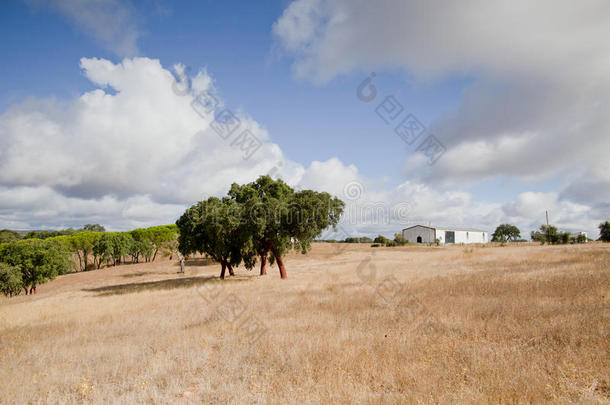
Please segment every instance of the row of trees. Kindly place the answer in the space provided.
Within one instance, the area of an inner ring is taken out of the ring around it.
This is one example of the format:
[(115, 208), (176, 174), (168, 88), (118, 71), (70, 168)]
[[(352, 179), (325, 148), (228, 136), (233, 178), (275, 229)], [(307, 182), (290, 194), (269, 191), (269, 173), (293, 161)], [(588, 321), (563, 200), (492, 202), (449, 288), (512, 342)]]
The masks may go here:
[[(124, 263), (128, 260), (133, 263), (139, 263), (141, 259), (147, 262), (155, 260), (160, 251), (167, 256), (171, 256), (177, 247), (177, 227), (173, 225), (162, 225), (143, 229), (139, 228), (128, 232), (96, 232), (86, 231), (52, 238), (48, 240), (55, 240), (60, 242), (77, 257), (79, 270), (84, 271), (92, 266), (98, 269), (105, 264), (110, 264), (114, 266)], [(92, 263), (88, 259), (92, 257)]]
[(94, 268), (98, 269), (105, 265), (116, 265), (125, 262), (129, 259), (132, 263), (137, 263), (141, 260), (153, 262), (159, 253), (171, 257), (177, 248), (177, 233), (178, 229), (176, 225), (163, 225), (142, 229), (137, 229), (127, 232), (78, 231), (74, 233), (48, 237), (44, 239), (32, 238), (13, 240), (0, 245), (0, 292), (10, 296), (17, 295), (23, 290), (26, 294), (35, 292), (37, 285), (74, 270), (82, 271)]
[[(541, 225), (539, 229), (531, 232), (530, 236), (532, 241), (536, 241), (541, 243), (554, 244), (581, 243), (585, 243), (588, 239), (586, 235), (582, 233), (574, 236), (568, 232), (559, 231), (554, 225)], [(516, 226), (508, 224), (503, 224), (497, 227), (492, 237), (492, 242), (500, 242), (523, 241), (520, 237), (520, 231)], [(598, 240), (606, 242), (610, 242), (610, 222), (606, 221), (599, 224), (600, 235)]]
[(226, 270), (233, 276), (235, 267), (243, 263), (248, 270), (253, 268), (257, 258), (260, 259), (260, 275), (267, 273), (267, 264), (277, 263), (281, 278), (287, 278), (283, 257), (292, 248), (304, 254), (309, 250), (312, 241), (330, 226), (336, 227), (344, 208), (343, 202), (327, 193), (309, 190), (295, 191), (281, 180), (275, 180), (268, 176), (261, 176), (255, 181), (244, 185), (232, 184), (227, 197), (221, 198), (211, 197), (194, 205), (185, 211), (176, 223), (179, 229), (179, 250), (185, 255), (197, 252), (207, 255), (221, 264), (220, 278), (224, 278)]

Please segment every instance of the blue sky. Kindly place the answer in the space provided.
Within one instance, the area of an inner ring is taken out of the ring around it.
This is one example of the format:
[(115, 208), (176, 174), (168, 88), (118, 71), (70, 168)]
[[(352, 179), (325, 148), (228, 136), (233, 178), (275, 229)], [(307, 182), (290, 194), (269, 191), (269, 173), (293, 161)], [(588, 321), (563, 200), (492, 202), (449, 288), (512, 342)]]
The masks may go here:
[[(293, 78), (290, 60), (278, 50), (270, 28), (288, 2), (284, 1), (247, 2), (241, 1), (191, 1), (169, 6), (163, 11), (145, 11), (141, 17), (144, 34), (139, 41), (140, 55), (159, 59), (164, 66), (181, 63), (195, 70), (205, 67), (214, 78), (219, 91), (228, 106), (247, 111), (270, 132), (273, 141), (279, 143), (289, 158), (302, 164), (338, 156), (346, 163), (355, 164), (368, 175), (382, 178), (387, 176), (392, 185), (402, 180), (401, 163), (410, 149), (378, 117), (371, 106), (362, 103), (356, 97), (356, 88), (368, 72), (362, 71), (338, 78), (323, 86)], [(10, 2), (3, 6), (0, 35), (11, 40), (3, 40), (0, 50), (12, 64), (3, 64), (0, 103), (3, 109), (30, 96), (69, 98), (94, 88), (81, 74), (78, 64), (81, 57), (98, 57), (120, 62), (121, 58), (106, 49), (97, 41), (78, 30), (56, 11), (35, 9), (21, 2)], [(425, 123), (456, 104), (459, 99), (464, 80), (458, 78), (427, 86), (410, 86), (404, 73), (388, 71), (379, 74), (381, 87), (393, 94)]]
[[(603, 199), (588, 207), (599, 211), (593, 218), (583, 217), (582, 195), (569, 196), (571, 182), (577, 175), (559, 161), (573, 146), (555, 152), (558, 162), (528, 157), (531, 149), (545, 143), (543, 134), (558, 137), (544, 116), (548, 109), (536, 105), (523, 124), (505, 118), (513, 107), (516, 115), (521, 107), (502, 95), (491, 97), (487, 88), (508, 85), (524, 100), (545, 96), (548, 87), (542, 87), (539, 94), (529, 95), (524, 84), (536, 77), (535, 60), (497, 68), (505, 55), (487, 51), (511, 42), (513, 33), (499, 23), (497, 37), (490, 44), (461, 43), (445, 50), (445, 43), (453, 37), (475, 42), (460, 23), (441, 25), (430, 10), (407, 9), (388, 0), (372, 8), (364, 2), (320, 1), (183, 1), (176, 3), (157, 1), (133, 2), (101, 1), (101, 10), (92, 11), (76, 0), (41, 5), (40, 1), (7, 1), (0, 3), (0, 52), (4, 57), (0, 67), (0, 113), (8, 123), (11, 109), (32, 114), (35, 107), (23, 107), (30, 101), (53, 100), (59, 110), (70, 111), (69, 104), (100, 87), (112, 95), (116, 91), (93, 82), (81, 66), (81, 58), (100, 58), (119, 65), (124, 58), (139, 57), (159, 60), (163, 68), (169, 70), (176, 64), (186, 65), (193, 76), (204, 67), (225, 105), (256, 122), (268, 135), (268, 141), (281, 148), (281, 157), (307, 171), (313, 161), (327, 162), (337, 158), (343, 168), (356, 167), (358, 179), (383, 200), (409, 199), (418, 206), (418, 195), (399, 196), (392, 191), (406, 182), (415, 190), (417, 184), (427, 187), (428, 198), (446, 200), (451, 193), (467, 193), (469, 201), (458, 214), (428, 216), (448, 224), (493, 227), (495, 221), (511, 219), (532, 227), (547, 208), (561, 213), (558, 224), (570, 229), (581, 228), (591, 231), (593, 224), (606, 213)], [(375, 113), (377, 103), (365, 104), (356, 97), (356, 88), (371, 71), (376, 71), (375, 85), (381, 96), (394, 95), (409, 113), (414, 114), (448, 149), (435, 166), (421, 165), (414, 147), (405, 144)], [(417, 25), (408, 32), (390, 20), (402, 13), (404, 21), (423, 11), (431, 22), (447, 31), (447, 36), (422, 47), (421, 43), (434, 36)], [(14, 214), (7, 209), (3, 221), (6, 226), (47, 227), (71, 224), (68, 213), (62, 213), (59, 223), (48, 218)], [(512, 212), (534, 197), (541, 204), (536, 213)], [(3, 187), (36, 186), (36, 180), (3, 179)], [(605, 102), (605, 95), (581, 94), (585, 102)], [(465, 8), (480, 8), (492, 18), (500, 18), (493, 9), (474, 3)], [(575, 10), (562, 6), (557, 13), (557, 24)], [(95, 12), (100, 14), (100, 21), (121, 21), (115, 25), (96, 26)], [(336, 15), (348, 16), (334, 27), (324, 25)], [(591, 163), (596, 157), (584, 152), (575, 157)], [(605, 170), (587, 166), (581, 174), (601, 173)], [(60, 190), (56, 184), (42, 182), (38, 185)], [(606, 178), (593, 179), (606, 190)], [(364, 24), (358, 21), (360, 14), (371, 15)], [(600, 138), (597, 149), (607, 147), (606, 139)], [(151, 214), (147, 221), (166, 221)], [(4, 133), (5, 139), (16, 139), (14, 134)], [(542, 5), (534, 14), (548, 12)], [(390, 228), (379, 227), (379, 232), (391, 232)], [(377, 232), (368, 226), (360, 232)], [(108, 190), (107, 196), (116, 197), (116, 192)], [(570, 73), (556, 71), (558, 78)], [(548, 43), (533, 44), (548, 49)], [(480, 168), (472, 162), (485, 161)], [(528, 151), (516, 150), (515, 143)], [(498, 149), (507, 144), (508, 152)], [(309, 186), (324, 188), (323, 183)], [(328, 187), (342, 189), (340, 184)], [(427, 216), (422, 210), (417, 217)]]

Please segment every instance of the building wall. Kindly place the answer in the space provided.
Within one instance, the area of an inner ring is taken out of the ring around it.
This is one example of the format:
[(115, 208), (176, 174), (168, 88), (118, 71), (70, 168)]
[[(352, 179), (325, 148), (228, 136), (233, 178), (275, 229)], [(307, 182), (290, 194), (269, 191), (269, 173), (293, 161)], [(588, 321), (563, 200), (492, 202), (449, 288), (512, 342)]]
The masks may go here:
[[(455, 240), (455, 244), (485, 243), (489, 242), (488, 241), (488, 233), (479, 231), (468, 231), (454, 230)], [(442, 244), (446, 243), (445, 232), (448, 231), (453, 231), (450, 229), (436, 229), (436, 236)]]
[(422, 237), (422, 243), (435, 243), (435, 233), (434, 229), (422, 226), (416, 226), (411, 228), (403, 230), (402, 234), (404, 238), (411, 242), (417, 242), (417, 237), (420, 236)]

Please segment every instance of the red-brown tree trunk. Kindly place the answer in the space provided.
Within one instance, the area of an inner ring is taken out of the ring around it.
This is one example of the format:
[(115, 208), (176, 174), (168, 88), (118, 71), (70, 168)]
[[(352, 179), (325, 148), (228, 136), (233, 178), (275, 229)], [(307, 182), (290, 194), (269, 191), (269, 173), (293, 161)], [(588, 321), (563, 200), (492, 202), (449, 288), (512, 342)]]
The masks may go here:
[(225, 262), (221, 262), (221, 271), (220, 278), (223, 279), (224, 279), (225, 275), (226, 266)]
[(233, 270), (232, 265), (229, 263), (227, 263), (227, 265), (229, 272), (230, 276), (234, 276), (235, 274)]
[(260, 255), (261, 260), (260, 271), (260, 275), (265, 275), (267, 274), (266, 269), (267, 271), (267, 252), (265, 252)]
[(279, 268), (281, 279), (286, 279), (287, 277), (285, 267), (282, 260), (280, 256), (275, 249), (276, 248), (271, 248), (271, 249), (276, 261)]

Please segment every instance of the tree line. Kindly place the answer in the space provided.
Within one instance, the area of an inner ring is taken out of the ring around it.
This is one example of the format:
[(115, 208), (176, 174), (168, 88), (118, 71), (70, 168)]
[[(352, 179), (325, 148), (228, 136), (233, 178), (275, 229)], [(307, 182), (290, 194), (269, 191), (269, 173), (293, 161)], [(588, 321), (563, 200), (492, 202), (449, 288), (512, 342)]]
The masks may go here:
[(188, 208), (176, 223), (179, 229), (179, 250), (184, 256), (197, 252), (208, 256), (221, 264), (220, 278), (224, 278), (227, 271), (234, 276), (234, 268), (243, 263), (247, 269), (252, 269), (259, 258), (260, 274), (265, 276), (268, 264), (278, 264), (281, 279), (287, 277), (283, 258), (292, 248), (304, 254), (310, 249), (312, 241), (327, 228), (336, 226), (344, 209), (344, 202), (328, 193), (309, 190), (296, 191), (281, 180), (275, 180), (268, 176), (261, 176), (256, 181), (243, 185), (233, 183), (226, 197), (221, 198), (211, 197)]
[(124, 232), (104, 232), (102, 227), (98, 225), (71, 232), (71, 230), (55, 231), (34, 231), (40, 238), (32, 237), (33, 233), (27, 233), (22, 239), (20, 234), (15, 235), (2, 231), (4, 236), (11, 235), (12, 239), (0, 244), (0, 292), (9, 296), (19, 295), (22, 291), (28, 294), (35, 293), (37, 285), (42, 284), (60, 275), (75, 271), (82, 271), (129, 262), (133, 263), (154, 261), (159, 254), (172, 256), (177, 248), (177, 233), (178, 229), (176, 225), (164, 225)]

